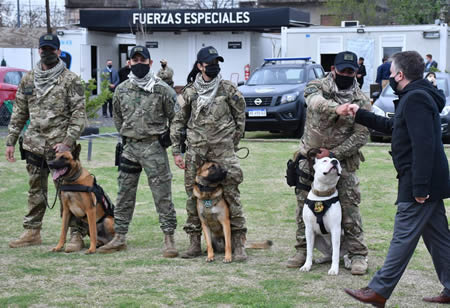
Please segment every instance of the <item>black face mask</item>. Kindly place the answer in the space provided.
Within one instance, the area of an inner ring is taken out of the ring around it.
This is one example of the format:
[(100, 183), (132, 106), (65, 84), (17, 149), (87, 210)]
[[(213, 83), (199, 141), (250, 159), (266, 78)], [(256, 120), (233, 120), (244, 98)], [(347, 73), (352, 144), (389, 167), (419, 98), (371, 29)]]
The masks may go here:
[(162, 68), (165, 68), (166, 66), (166, 64), (161, 64)]
[(112, 67), (112, 65), (107, 65), (107, 66), (110, 70)]
[(55, 52), (48, 50), (44, 50), (40, 55), (42, 63), (48, 66), (50, 66), (56, 64), (58, 61), (58, 55), (54, 53)]
[(220, 67), (219, 64), (209, 64), (209, 65), (205, 67), (205, 74), (209, 77), (213, 79), (218, 75), (220, 71)]
[(395, 76), (398, 74), (395, 74), (394, 77), (390, 77), (389, 80), (389, 84), (395, 93), (396, 92), (397, 92), (398, 83), (395, 79)]
[(339, 90), (344, 90), (348, 89), (353, 85), (354, 81), (354, 77), (340, 75), (337, 73), (335, 73), (335, 82)]
[(148, 64), (138, 63), (139, 64), (131, 65), (131, 70), (134, 75), (139, 78), (144, 78), (142, 77), (146, 76), (150, 69), (150, 67)]

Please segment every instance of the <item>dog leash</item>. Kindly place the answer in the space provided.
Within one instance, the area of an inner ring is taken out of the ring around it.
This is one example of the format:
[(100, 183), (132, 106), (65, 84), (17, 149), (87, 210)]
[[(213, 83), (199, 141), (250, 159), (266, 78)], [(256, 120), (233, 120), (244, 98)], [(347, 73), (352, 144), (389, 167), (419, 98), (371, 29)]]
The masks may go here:
[[(51, 207), (49, 206), (47, 198), (47, 194), (44, 191), (43, 187), (43, 183), (44, 173), (43, 175), (44, 164), (46, 160), (45, 157), (45, 152), (41, 163), (40, 174), (40, 178), (41, 192), (44, 198), (44, 202), (45, 202), (47, 208), (52, 209), (53, 209), (56, 203), (60, 189), (60, 180), (56, 180), (56, 189), (54, 201)], [(48, 177), (46, 180), (48, 181)]]
[(246, 159), (249, 155), (250, 151), (248, 147), (239, 147), (241, 148), (237, 148), (236, 152), (235, 150), (236, 153), (241, 150), (246, 150), (246, 154), (243, 156), (242, 157), (236, 154), (236, 156), (240, 159)]

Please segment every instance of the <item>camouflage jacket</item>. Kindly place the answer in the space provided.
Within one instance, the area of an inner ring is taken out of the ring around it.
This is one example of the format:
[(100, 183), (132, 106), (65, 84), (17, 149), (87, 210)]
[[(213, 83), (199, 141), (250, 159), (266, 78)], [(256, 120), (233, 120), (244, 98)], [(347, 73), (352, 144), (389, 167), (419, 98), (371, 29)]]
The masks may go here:
[(25, 132), (23, 145), (24, 149), (34, 153), (43, 155), (47, 151), (51, 150), (54, 145), (58, 143), (63, 143), (71, 147), (79, 137), (85, 126), (86, 120), (84, 88), (79, 77), (75, 74), (67, 69), (65, 69), (58, 78), (56, 85), (44, 96), (38, 99), (36, 93), (36, 89), (34, 85), (34, 74), (32, 70), (24, 76), (20, 83), (16, 94), (16, 98), (10, 123), (8, 129), (7, 145), (15, 145), (18, 139), (19, 135), (27, 121), (30, 120), (30, 124)]
[(228, 81), (222, 80), (217, 91), (214, 101), (210, 103), (209, 108), (202, 108), (195, 120), (190, 114), (194, 114), (197, 108), (197, 99), (198, 95), (194, 86), (190, 84), (184, 88), (182, 96), (177, 100), (176, 113), (171, 129), (172, 151), (174, 155), (180, 154), (180, 134), (186, 128), (188, 145), (194, 147), (201, 147), (210, 146), (214, 148), (225, 150), (238, 144), (240, 139), (244, 132), (245, 124), (245, 100), (235, 85)]
[(173, 81), (173, 76), (174, 74), (173, 69), (167, 66), (166, 67), (165, 69), (161, 68), (158, 72), (156, 76), (160, 78), (170, 86), (173, 86), (174, 82)]
[(337, 106), (346, 103), (351, 103), (356, 104), (365, 109), (370, 110), (371, 106), (369, 98), (358, 88), (356, 81), (350, 90), (339, 91), (330, 72), (326, 77), (309, 82), (304, 92), (307, 109), (304, 134), (300, 141), (300, 153), (306, 155), (307, 151), (312, 148), (326, 148), (335, 154), (336, 158), (343, 162), (351, 171), (358, 169), (360, 159), (364, 160), (359, 150), (368, 140), (369, 132), (367, 128), (359, 124), (356, 124), (352, 116), (338, 116), (335, 111)]
[(114, 123), (121, 136), (137, 139), (144, 139), (153, 135), (157, 135), (167, 131), (170, 123), (174, 116), (174, 108), (176, 95), (173, 89), (169, 87), (163, 82), (156, 84), (153, 89), (152, 93), (145, 91), (130, 81), (132, 80), (127, 80), (118, 85), (113, 97), (113, 115)]

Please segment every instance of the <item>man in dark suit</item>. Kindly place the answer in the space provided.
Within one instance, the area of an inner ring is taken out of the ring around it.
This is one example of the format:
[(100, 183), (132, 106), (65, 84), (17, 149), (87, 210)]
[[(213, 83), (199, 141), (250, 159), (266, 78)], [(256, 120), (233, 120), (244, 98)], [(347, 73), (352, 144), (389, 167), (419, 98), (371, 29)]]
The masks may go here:
[(356, 78), (360, 88), (362, 88), (364, 81), (364, 76), (366, 76), (367, 75), (366, 70), (364, 63), (364, 58), (362, 57), (360, 57), (358, 63), (359, 68), (358, 69), (356, 76)]
[(120, 68), (118, 72), (119, 76), (119, 84), (128, 79), (128, 75), (130, 74), (131, 70), (130, 60), (127, 60), (126, 65), (124, 67)]
[(449, 180), (449, 166), (442, 142), (440, 114), (446, 103), (444, 95), (423, 78), (424, 66), (423, 58), (416, 51), (408, 51), (395, 54), (391, 65), (390, 85), (399, 99), (395, 101), (395, 118), (386, 118), (362, 109), (356, 104), (345, 104), (338, 107), (336, 112), (343, 116), (350, 114), (355, 116), (355, 122), (376, 130), (392, 134), (392, 159), (399, 178), (397, 201), (397, 212), (395, 218), (393, 237), (383, 266), (374, 276), (367, 287), (357, 290), (345, 289), (346, 293), (358, 300), (382, 308), (401, 278), (421, 236), (431, 256), (437, 275), (444, 288), (439, 296), (422, 298), (425, 302), (442, 303), (450, 303), (450, 232), (443, 199), (450, 197)]
[(377, 68), (377, 72), (376, 83), (378, 83), (382, 89), (389, 84), (389, 79), (391, 62), (388, 62), (388, 57), (384, 56), (382, 60), (383, 63)]
[(432, 59), (432, 55), (431, 54), (427, 54), (426, 56), (426, 60), (427, 60), (425, 64), (425, 72), (429, 72), (432, 67), (437, 68), (438, 65), (437, 62)]
[[(106, 67), (102, 70), (102, 81), (107, 78), (109, 81), (109, 89), (112, 93), (113, 92), (115, 91), (115, 87), (119, 84), (119, 76), (117, 70), (114, 69), (112, 64), (112, 60), (108, 59), (106, 63)], [(107, 117), (107, 112), (109, 108), (109, 111), (110, 117), (112, 117), (113, 116), (112, 111), (112, 98), (106, 101), (102, 106), (102, 112), (104, 117)]]

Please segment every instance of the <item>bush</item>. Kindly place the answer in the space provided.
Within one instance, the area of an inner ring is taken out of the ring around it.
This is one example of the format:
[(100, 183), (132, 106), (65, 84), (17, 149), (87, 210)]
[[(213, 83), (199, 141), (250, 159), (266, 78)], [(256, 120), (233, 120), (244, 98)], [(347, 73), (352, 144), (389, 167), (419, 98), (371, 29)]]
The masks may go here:
[(97, 112), (105, 102), (113, 97), (113, 93), (109, 89), (109, 78), (102, 72), (102, 79), (100, 91), (100, 94), (96, 95), (92, 95), (92, 93), (97, 87), (95, 79), (90, 79), (87, 84), (82, 80), (83, 85), (85, 89), (84, 93), (86, 101), (86, 113), (88, 118), (97, 118)]

